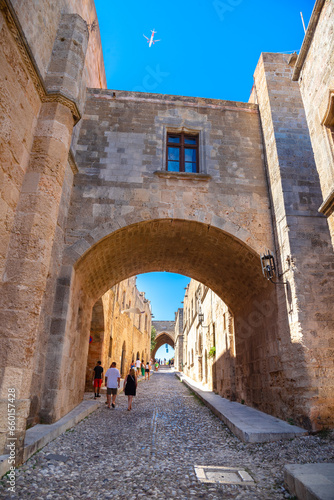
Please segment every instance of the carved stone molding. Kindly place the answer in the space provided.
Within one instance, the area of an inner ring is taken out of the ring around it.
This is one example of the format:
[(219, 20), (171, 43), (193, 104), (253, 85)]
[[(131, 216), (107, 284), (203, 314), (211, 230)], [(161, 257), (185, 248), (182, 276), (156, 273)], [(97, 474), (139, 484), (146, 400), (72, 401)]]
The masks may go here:
[(326, 110), (323, 117), (322, 124), (328, 127), (333, 127), (334, 125), (334, 90), (332, 89), (331, 89), (326, 97), (327, 105)]
[(328, 217), (334, 212), (334, 188), (327, 197), (319, 208), (319, 212), (324, 214), (327, 218)]
[(68, 156), (68, 161), (72, 171), (75, 176), (78, 172), (78, 168), (74, 157), (73, 151), (70, 149)]
[(67, 97), (60, 93), (46, 93), (46, 95), (42, 96), (41, 99), (43, 103), (50, 102), (56, 102), (65, 106), (69, 108), (72, 113), (73, 118), (75, 122), (75, 124), (80, 120), (81, 116), (81, 115), (77, 106), (76, 103)]
[(36, 62), (28, 44), (18, 18), (12, 5), (10, 0), (0, 0), (0, 9), (4, 17), (9, 30), (11, 32), (24, 63), (28, 73), (29, 74), (42, 102), (57, 102), (69, 108), (76, 124), (80, 120), (81, 116), (76, 103), (60, 93), (49, 93), (46, 89), (43, 79), (40, 73)]

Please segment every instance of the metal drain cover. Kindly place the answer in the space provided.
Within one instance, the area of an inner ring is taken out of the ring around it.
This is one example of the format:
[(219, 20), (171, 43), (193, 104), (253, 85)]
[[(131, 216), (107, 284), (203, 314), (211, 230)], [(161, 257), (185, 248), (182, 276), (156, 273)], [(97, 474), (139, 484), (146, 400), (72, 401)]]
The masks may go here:
[(197, 478), (200, 482), (207, 483), (235, 484), (244, 485), (254, 485), (254, 481), (248, 472), (243, 469), (234, 468), (230, 467), (212, 466), (195, 466), (195, 471)]

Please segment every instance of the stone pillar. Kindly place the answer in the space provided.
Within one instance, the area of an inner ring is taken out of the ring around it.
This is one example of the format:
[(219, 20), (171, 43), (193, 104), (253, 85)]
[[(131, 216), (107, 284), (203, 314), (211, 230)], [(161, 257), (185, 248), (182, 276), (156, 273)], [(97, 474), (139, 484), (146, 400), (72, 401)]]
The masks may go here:
[(0, 294), (0, 322), (2, 326), (1, 345), (1, 364), (4, 368), (1, 387), (1, 445), (6, 453), (7, 436), (7, 398), (10, 390), (15, 392), (16, 429), (15, 436), (17, 440), (17, 463), (22, 460), (22, 449), (30, 403), (30, 391), (33, 369), (33, 364), (39, 320), (50, 262), (59, 209), (65, 170), (67, 163), (73, 127), (79, 117), (77, 102), (82, 92), (81, 83), (88, 38), (87, 24), (79, 15), (63, 15), (58, 30), (48, 71), (45, 81), (47, 93), (44, 98), (37, 124), (28, 167), (24, 180), (15, 218)]
[(318, 212), (322, 196), (298, 83), (291, 80), (292, 70), (285, 55), (265, 53), (261, 57), (255, 72), (255, 101), (259, 104), (267, 162), (268, 177), (272, 200), (272, 208), (278, 248), (277, 258), (282, 279), (288, 282), (288, 286), (284, 286), (286, 304), (281, 304), (283, 309), (286, 305), (289, 315), (289, 325), (290, 337), (287, 342), (282, 339), (283, 361), (286, 375), (291, 382), (291, 405), (300, 424), (313, 429), (334, 424), (334, 370), (333, 366), (334, 324), (334, 257), (326, 218)]

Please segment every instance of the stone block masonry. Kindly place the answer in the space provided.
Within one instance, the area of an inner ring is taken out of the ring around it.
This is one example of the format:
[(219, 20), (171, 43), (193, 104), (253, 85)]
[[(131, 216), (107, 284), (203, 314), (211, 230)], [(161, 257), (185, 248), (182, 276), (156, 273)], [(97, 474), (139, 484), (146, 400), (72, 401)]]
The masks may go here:
[[(183, 273), (210, 288), (224, 301), (234, 319), (235, 351), (231, 354), (230, 373), (234, 381), (229, 392), (250, 405), (282, 418), (289, 418), (310, 430), (333, 424), (333, 248), (326, 218), (317, 211), (323, 202), (329, 183), (322, 177), (324, 141), (319, 141), (314, 163), (310, 139), (315, 142), (321, 132), (310, 109), (308, 99), (301, 100), (298, 82), (291, 81), (292, 69), (285, 55), (263, 54), (255, 71), (254, 103), (240, 103), (201, 98), (106, 90), (99, 33), (91, 27), (96, 15), (93, 0), (23, 1), (0, 0), (0, 136), (0, 232), (1, 416), (7, 411), (7, 388), (16, 388), (17, 440), (22, 444), (27, 424), (56, 421), (80, 403), (85, 380), (92, 315), (96, 303), (110, 311), (111, 290), (116, 284), (143, 272), (164, 271)], [(196, 173), (170, 172), (166, 170), (166, 139), (168, 131), (198, 133), (200, 170)], [(329, 63), (333, 44), (332, 23), (332, 2), (326, 0), (319, 12), (319, 26), (325, 25), (326, 48), (315, 29), (313, 47), (305, 61), (302, 90), (313, 101), (314, 88), (308, 73), (316, 53), (323, 50)], [(135, 352), (130, 347), (129, 320), (124, 317), (117, 327), (117, 337), (126, 339), (125, 346), (111, 342), (115, 355), (125, 367), (134, 353), (142, 355), (141, 326), (134, 324)], [(277, 287), (263, 278), (260, 265), (260, 254), (272, 249), (278, 264)], [(331, 132), (331, 102), (329, 98), (324, 126)], [(6, 424), (1, 429), (1, 445), (5, 445)], [(329, 70), (321, 81), (331, 82)], [(18, 462), (23, 458), (19, 445)], [(102, 357), (109, 358), (102, 346)]]
[[(302, 101), (298, 84), (292, 81), (292, 68), (288, 65), (287, 56), (280, 54), (262, 54), (255, 72), (255, 94), (259, 107), (267, 159), (267, 165), (273, 208), (273, 213), (276, 223), (275, 231), (278, 244), (278, 257), (281, 271), (288, 285), (285, 289), (286, 306), (289, 313), (290, 341), (284, 345), (285, 367), (291, 366), (291, 377), (298, 388), (294, 401), (302, 408), (309, 407), (309, 417), (313, 427), (329, 424), (334, 408), (334, 387), (332, 382), (324, 384), (324, 380), (318, 377), (319, 365), (323, 366), (329, 381), (333, 381), (333, 366), (328, 361), (328, 353), (332, 345), (334, 326), (334, 311), (328, 309), (328, 304), (333, 303), (334, 291), (334, 257), (326, 218), (317, 211), (322, 201), (319, 178), (314, 159)], [(312, 398), (305, 401), (300, 389), (309, 385), (312, 379)], [(295, 357), (289, 359), (290, 342), (299, 347)], [(307, 377), (299, 367), (303, 365), (307, 367)]]
[[(41, 310), (54, 239), (73, 126), (75, 122), (69, 102), (76, 98), (71, 89), (64, 87), (61, 90), (67, 98), (61, 102), (52, 99), (42, 104), (34, 132), (29, 160), (22, 183), (21, 197), (18, 201), (11, 235), (8, 244), (8, 256), (4, 269), (1, 290), (1, 319), (12, 341), (4, 343), (2, 353), (6, 373), (3, 379), (2, 398), (9, 384), (10, 372), (18, 372), (25, 383), (17, 387), (16, 396), (17, 405), (20, 410), (17, 414), (16, 436), (20, 441), (25, 432), (25, 420), (29, 412), (29, 398), (39, 317)], [(65, 16), (57, 31), (57, 40), (62, 39), (71, 24), (71, 37), (89, 38), (85, 22), (76, 16)], [(87, 44), (83, 43), (76, 70), (76, 76), (80, 81), (82, 72)], [(70, 59), (72, 47), (67, 48), (67, 59)], [(20, 460), (20, 454), (16, 457)]]

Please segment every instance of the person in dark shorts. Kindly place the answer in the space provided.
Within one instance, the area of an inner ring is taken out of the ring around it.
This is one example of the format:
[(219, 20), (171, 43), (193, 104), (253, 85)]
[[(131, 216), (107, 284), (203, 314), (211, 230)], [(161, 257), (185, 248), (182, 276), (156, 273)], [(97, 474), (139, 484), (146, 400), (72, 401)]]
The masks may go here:
[(116, 362), (112, 362), (110, 368), (106, 371), (105, 376), (105, 384), (107, 388), (107, 405), (110, 410), (110, 402), (112, 408), (115, 408), (116, 397), (117, 395), (117, 390), (120, 386), (120, 373), (116, 366)]
[(129, 412), (132, 408), (132, 402), (133, 396), (137, 395), (136, 394), (137, 382), (137, 375), (135, 369), (131, 368), (127, 376), (124, 381), (124, 394), (129, 397), (128, 398), (128, 410)]
[(150, 376), (150, 364), (147, 362), (145, 366), (145, 380), (149, 380)]
[(94, 399), (101, 397), (100, 393), (100, 389), (102, 384), (102, 378), (103, 368), (101, 365), (101, 361), (97, 361), (97, 364), (93, 370), (93, 377), (94, 391), (95, 395)]

